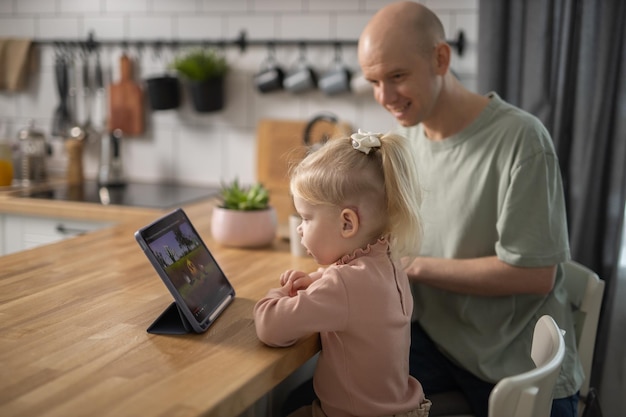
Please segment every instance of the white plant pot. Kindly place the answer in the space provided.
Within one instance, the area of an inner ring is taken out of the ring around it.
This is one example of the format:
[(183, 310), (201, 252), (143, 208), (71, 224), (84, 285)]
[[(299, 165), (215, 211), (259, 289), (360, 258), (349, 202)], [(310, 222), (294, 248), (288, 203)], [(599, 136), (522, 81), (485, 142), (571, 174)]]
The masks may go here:
[(212, 210), (211, 227), (212, 235), (215, 241), (225, 246), (245, 248), (251, 248), (267, 246), (271, 244), (276, 237), (277, 229), (277, 217), (275, 209), (271, 207), (265, 210), (240, 211), (216, 207)]

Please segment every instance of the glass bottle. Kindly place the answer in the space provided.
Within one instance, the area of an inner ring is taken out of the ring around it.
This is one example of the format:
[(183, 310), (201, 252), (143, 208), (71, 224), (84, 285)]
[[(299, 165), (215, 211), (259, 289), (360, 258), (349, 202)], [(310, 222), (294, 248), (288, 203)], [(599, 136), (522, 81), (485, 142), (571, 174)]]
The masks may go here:
[(8, 122), (0, 120), (0, 187), (9, 186), (12, 184), (13, 176), (13, 165), (12, 161), (13, 155), (12, 148), (8, 138)]

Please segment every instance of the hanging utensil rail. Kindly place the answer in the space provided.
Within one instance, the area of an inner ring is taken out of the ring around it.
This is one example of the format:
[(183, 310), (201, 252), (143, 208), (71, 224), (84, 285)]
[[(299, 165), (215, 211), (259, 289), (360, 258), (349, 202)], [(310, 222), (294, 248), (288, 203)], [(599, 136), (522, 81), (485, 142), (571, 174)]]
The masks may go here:
[[(83, 48), (89, 51), (97, 49), (101, 46), (117, 46), (128, 47), (133, 46), (138, 48), (149, 47), (156, 49), (164, 47), (175, 48), (181, 46), (200, 46), (207, 47), (211, 46), (221, 48), (237, 46), (242, 54), (250, 46), (348, 46), (356, 46), (358, 41), (354, 40), (290, 39), (248, 39), (245, 31), (240, 31), (238, 38), (230, 40), (221, 39), (217, 40), (203, 39), (178, 39), (164, 40), (160, 39), (142, 40), (137, 39), (129, 40), (114, 40), (110, 39), (96, 40), (93, 32), (90, 32), (86, 40), (50, 39), (35, 40), (35, 43), (41, 45), (52, 45)], [(459, 56), (463, 55), (465, 49), (466, 43), (464, 32), (462, 30), (458, 32), (456, 39), (447, 40), (447, 42), (456, 52)]]

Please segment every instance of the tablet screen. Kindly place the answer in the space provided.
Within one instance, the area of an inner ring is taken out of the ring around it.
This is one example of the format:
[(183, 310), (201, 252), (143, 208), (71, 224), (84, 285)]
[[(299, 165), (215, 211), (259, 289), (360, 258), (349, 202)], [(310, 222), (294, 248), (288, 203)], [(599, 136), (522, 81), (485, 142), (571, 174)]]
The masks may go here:
[(175, 290), (182, 299), (197, 322), (202, 323), (207, 320), (211, 321), (215, 318), (212, 314), (228, 296), (234, 293), (231, 285), (200, 237), (182, 210), (178, 210), (138, 232), (147, 246), (142, 247), (150, 254), (154, 265), (155, 261), (161, 270), (160, 274), (165, 281), (164, 274), (170, 282), (169, 288)]

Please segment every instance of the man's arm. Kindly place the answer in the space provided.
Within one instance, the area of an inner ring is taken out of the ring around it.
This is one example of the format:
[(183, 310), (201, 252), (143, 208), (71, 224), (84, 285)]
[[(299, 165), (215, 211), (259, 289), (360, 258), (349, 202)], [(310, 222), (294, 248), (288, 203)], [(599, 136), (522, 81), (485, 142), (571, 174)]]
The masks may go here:
[(484, 296), (503, 296), (519, 294), (547, 294), (552, 290), (555, 280), (556, 266), (527, 268), (512, 266), (501, 261), (495, 256), (469, 259), (449, 259), (422, 257), (415, 258), (406, 268), (409, 280), (453, 292)]

